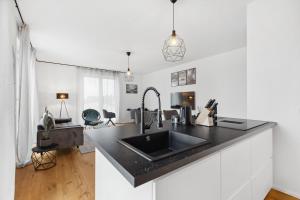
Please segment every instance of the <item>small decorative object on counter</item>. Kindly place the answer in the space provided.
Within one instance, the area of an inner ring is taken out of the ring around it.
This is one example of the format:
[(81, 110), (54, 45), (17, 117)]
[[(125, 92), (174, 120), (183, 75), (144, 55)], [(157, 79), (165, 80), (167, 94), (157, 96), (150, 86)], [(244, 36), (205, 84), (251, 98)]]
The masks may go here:
[(171, 118), (172, 125), (173, 123), (175, 125), (180, 123), (180, 120), (178, 115), (172, 115)]
[(217, 111), (218, 101), (217, 103), (215, 99), (210, 99), (202, 111), (198, 116), (195, 122), (198, 125), (210, 126), (214, 126), (216, 124), (217, 118)]
[(192, 110), (190, 106), (183, 106), (182, 108), (181, 106), (180, 113), (180, 123), (183, 125), (191, 125), (192, 123)]

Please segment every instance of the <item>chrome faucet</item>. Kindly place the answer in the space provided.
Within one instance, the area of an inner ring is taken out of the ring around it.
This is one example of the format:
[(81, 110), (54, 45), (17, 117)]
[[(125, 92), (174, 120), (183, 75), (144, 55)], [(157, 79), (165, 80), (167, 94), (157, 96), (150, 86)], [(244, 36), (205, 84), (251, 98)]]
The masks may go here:
[[(142, 99), (141, 117), (141, 134), (144, 134), (145, 132), (145, 127), (144, 110), (144, 102), (146, 93), (151, 90), (155, 92), (157, 97), (158, 97), (159, 107), (157, 113), (157, 126), (158, 128), (162, 128), (163, 127), (162, 120), (161, 112), (161, 108), (160, 93), (153, 87), (148, 87), (144, 92)], [(147, 127), (147, 128), (151, 128), (149, 127), (151, 126)]]

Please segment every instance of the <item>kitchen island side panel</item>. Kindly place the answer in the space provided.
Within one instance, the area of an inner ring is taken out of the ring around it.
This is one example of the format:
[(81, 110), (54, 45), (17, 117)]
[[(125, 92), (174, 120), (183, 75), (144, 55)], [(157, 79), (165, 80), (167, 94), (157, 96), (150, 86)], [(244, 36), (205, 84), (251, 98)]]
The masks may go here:
[(98, 200), (153, 200), (153, 181), (144, 184), (136, 188), (132, 186), (114, 166), (105, 158), (103, 154), (96, 149), (95, 160), (96, 158), (95, 171), (96, 175), (95, 184), (95, 199)]

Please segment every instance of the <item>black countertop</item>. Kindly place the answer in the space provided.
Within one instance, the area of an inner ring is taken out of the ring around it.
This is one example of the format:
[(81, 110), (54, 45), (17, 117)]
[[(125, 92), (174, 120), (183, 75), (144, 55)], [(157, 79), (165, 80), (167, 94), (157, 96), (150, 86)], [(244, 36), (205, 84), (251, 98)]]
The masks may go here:
[[(171, 122), (166, 121), (164, 124), (164, 128), (159, 130), (174, 130), (178, 132), (187, 134), (209, 140), (209, 144), (201, 146), (155, 162), (151, 162), (134, 152), (118, 142), (119, 139), (140, 135), (140, 128), (134, 124), (110, 128), (104, 128), (88, 130), (90, 133), (88, 134), (94, 142), (96, 147), (134, 187), (136, 187), (161, 176), (197, 160), (209, 155), (233, 144), (263, 131), (276, 125), (274, 122), (267, 122), (264, 124), (246, 131), (221, 127), (215, 126), (216, 127), (196, 126), (172, 126)], [(157, 129), (154, 128), (150, 130), (146, 130), (146, 133), (150, 133), (157, 132)], [(251, 120), (246, 120), (250, 123), (259, 121)], [(224, 118), (222, 119), (236, 120), (240, 119)]]

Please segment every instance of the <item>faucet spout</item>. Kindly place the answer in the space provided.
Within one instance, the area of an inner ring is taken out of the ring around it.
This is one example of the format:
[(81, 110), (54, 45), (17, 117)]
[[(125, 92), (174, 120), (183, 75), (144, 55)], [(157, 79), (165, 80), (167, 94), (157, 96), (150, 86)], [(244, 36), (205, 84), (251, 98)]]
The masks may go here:
[(144, 112), (145, 104), (144, 106), (145, 98), (146, 94), (151, 90), (155, 92), (157, 97), (158, 97), (158, 101), (159, 107), (157, 113), (157, 126), (158, 128), (162, 128), (163, 126), (162, 121), (161, 110), (161, 106), (160, 93), (153, 87), (150, 87), (146, 88), (146, 89), (143, 94), (142, 100), (141, 115), (141, 134), (144, 134), (145, 132), (145, 125)]

